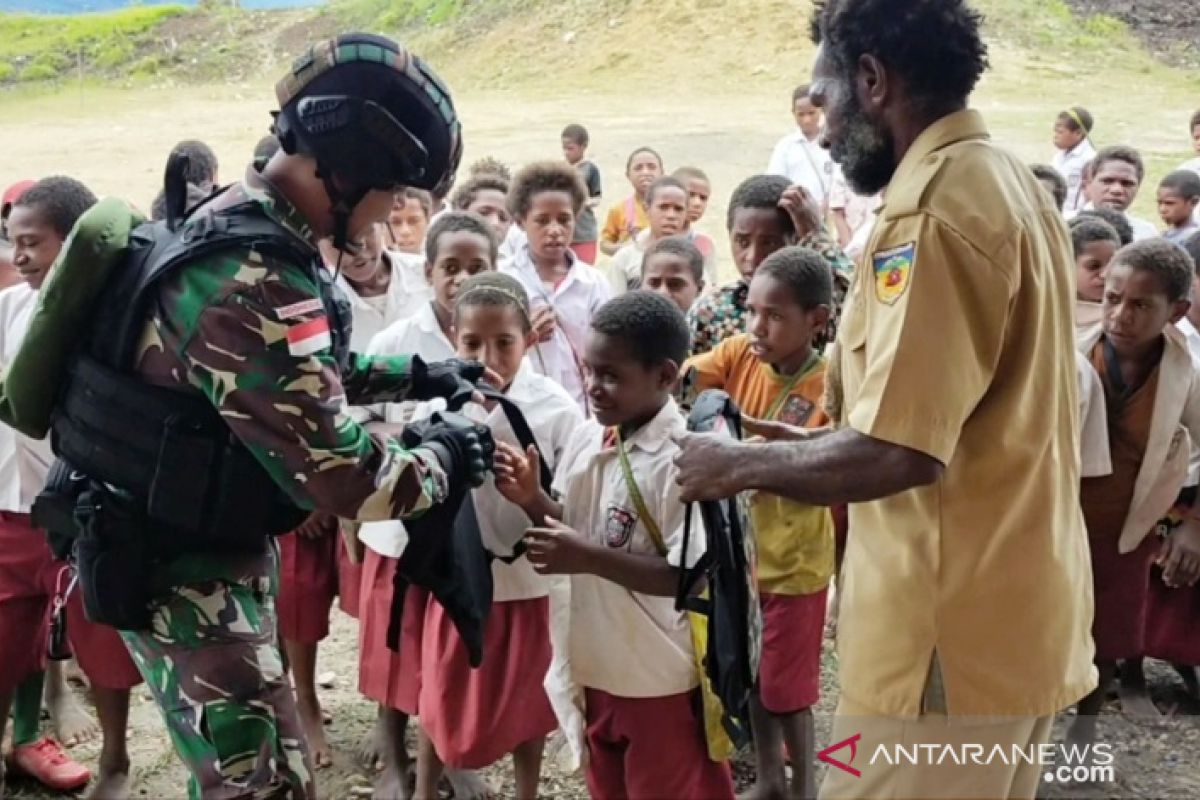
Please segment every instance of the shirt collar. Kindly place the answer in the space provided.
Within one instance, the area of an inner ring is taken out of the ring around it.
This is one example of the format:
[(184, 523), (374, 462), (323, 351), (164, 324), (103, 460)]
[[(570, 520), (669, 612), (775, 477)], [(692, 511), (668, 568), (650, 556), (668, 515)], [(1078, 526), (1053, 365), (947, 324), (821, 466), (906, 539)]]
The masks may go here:
[[(880, 209), (880, 214), (889, 209), (893, 215), (906, 213), (906, 207), (919, 201), (919, 195), (929, 181), (921, 179), (922, 174), (937, 165), (943, 157), (940, 151), (956, 143), (969, 140), (988, 140), (990, 136), (981, 115), (974, 110), (964, 109), (944, 116), (926, 128), (913, 142), (901, 160), (889, 184), (890, 188)], [(906, 189), (916, 189), (916, 196), (908, 196)]]
[(638, 430), (623, 442), (628, 450), (637, 449), (647, 453), (657, 453), (675, 434), (683, 432), (684, 423), (675, 400), (669, 396), (666, 402), (652, 420)]

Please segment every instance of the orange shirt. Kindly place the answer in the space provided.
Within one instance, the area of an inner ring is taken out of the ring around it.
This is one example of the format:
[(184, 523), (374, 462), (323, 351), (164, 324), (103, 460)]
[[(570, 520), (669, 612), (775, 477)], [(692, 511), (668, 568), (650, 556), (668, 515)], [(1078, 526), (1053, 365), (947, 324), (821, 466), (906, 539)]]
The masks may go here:
[(622, 244), (632, 240), (640, 231), (649, 228), (648, 209), (639, 197), (631, 196), (610, 207), (601, 234), (601, 241)]
[[(695, 368), (695, 391), (716, 388), (724, 389), (747, 415), (777, 420), (797, 427), (816, 428), (829, 424), (829, 418), (822, 407), (826, 365), (824, 358), (818, 357), (793, 384), (794, 376), (786, 376), (754, 357), (749, 348), (749, 336), (742, 334), (725, 340), (712, 350), (694, 357), (685, 364), (684, 373)], [(761, 591), (774, 594), (795, 595), (816, 593), (827, 586), (834, 569), (834, 544), (832, 519), (827, 508), (803, 505), (768, 493), (756, 492), (751, 495), (750, 508), (758, 554), (758, 578)]]

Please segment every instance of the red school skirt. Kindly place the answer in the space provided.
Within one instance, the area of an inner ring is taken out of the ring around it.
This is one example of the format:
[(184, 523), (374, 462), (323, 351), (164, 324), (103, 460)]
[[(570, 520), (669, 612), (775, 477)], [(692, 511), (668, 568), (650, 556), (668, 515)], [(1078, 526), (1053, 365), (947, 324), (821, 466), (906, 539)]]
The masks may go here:
[(316, 644), (328, 636), (330, 627), (329, 618), (334, 598), (339, 590), (338, 551), (343, 549), (339, 534), (331, 533), (314, 539), (301, 536), (295, 532), (278, 537), (280, 557), (279, 576), (279, 592), (276, 603), (280, 635), (286, 640), (308, 644)]
[(362, 570), (359, 642), (359, 692), (386, 707), (412, 715), (417, 713), (419, 700), (422, 633), (428, 596), (427, 592), (414, 586), (409, 587), (404, 601), (399, 651), (394, 651), (387, 647), (387, 633), (390, 617), (393, 585), (398, 559), (383, 556), (367, 547)]

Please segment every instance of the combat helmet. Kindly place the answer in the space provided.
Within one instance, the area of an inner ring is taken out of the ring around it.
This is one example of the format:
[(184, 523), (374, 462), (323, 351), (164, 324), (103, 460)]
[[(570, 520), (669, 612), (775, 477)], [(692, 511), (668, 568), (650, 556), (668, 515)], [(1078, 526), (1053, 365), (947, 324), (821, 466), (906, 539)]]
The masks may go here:
[(423, 61), (387, 37), (363, 33), (350, 33), (313, 45), (275, 86), (280, 109), (276, 114), (273, 130), (285, 153), (312, 156), (333, 205), (335, 246), (345, 247), (347, 222), (354, 208), (370, 190), (393, 190), (408, 186), (443, 193), (452, 182), (462, 154), (460, 125), (447, 87)]

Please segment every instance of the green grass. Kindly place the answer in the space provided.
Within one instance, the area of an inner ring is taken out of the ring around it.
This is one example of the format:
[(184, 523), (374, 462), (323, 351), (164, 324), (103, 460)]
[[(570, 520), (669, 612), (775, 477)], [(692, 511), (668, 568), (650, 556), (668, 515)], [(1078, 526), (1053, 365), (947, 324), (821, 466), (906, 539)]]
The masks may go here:
[(62, 76), (82, 59), (89, 66), (107, 70), (118, 68), (135, 57), (137, 47), (163, 20), (187, 12), (183, 6), (163, 6), (141, 7), (134, 6), (120, 11), (62, 16), (7, 14), (0, 16), (0, 82), (48, 80)]

